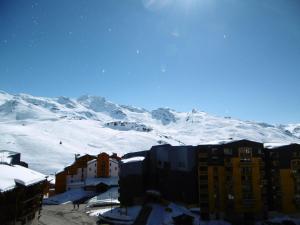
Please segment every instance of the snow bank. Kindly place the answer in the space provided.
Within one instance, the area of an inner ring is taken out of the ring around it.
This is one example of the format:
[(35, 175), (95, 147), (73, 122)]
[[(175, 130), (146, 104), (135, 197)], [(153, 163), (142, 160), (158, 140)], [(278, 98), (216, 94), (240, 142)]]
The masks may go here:
[(118, 199), (119, 196), (118, 187), (115, 187), (111, 188), (107, 191), (101, 194), (90, 199), (87, 204), (90, 207), (104, 205), (114, 204), (118, 204), (120, 203)]

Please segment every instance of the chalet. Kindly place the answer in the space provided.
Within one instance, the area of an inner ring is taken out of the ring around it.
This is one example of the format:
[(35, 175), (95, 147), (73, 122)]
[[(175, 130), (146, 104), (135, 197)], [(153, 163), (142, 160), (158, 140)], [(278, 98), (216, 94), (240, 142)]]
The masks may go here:
[(75, 162), (71, 165), (65, 168), (66, 174), (66, 189), (68, 190), (80, 188), (84, 186), (84, 182), (87, 177), (87, 169), (88, 161), (95, 159), (97, 157), (86, 154), (87, 155), (80, 156), (75, 158)]
[(0, 164), (0, 225), (10, 225), (14, 224), (18, 225), (25, 224), (23, 225), (32, 224), (37, 224), (37, 221), (40, 214), (42, 203), (44, 186), (46, 179), (45, 175), (44, 175), (17, 164), (28, 165), (21, 162), (19, 153), (16, 154), (12, 152), (8, 153), (10, 154), (6, 154), (6, 159), (2, 156)]
[(21, 153), (16, 152), (7, 150), (0, 150), (0, 163), (6, 163), (4, 162), (15, 165), (19, 165), (27, 168), (28, 166), (28, 164), (22, 161), (21, 160)]
[(81, 156), (75, 155), (75, 159), (74, 163), (67, 167), (63, 171), (59, 171), (56, 175), (55, 192), (60, 193), (73, 189), (85, 188), (89, 190), (97, 190), (102, 189), (103, 179), (97, 179), (99, 178), (103, 178), (118, 177), (119, 171), (119, 165), (118, 156), (114, 153), (111, 157), (106, 153), (101, 153), (96, 156), (88, 155), (88, 154)]

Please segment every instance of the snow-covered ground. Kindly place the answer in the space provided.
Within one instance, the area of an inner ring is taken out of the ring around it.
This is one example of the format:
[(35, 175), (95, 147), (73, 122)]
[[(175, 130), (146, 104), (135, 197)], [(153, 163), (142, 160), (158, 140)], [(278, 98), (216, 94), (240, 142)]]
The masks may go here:
[(0, 149), (4, 149), (21, 152), (23, 160), (29, 163), (30, 167), (46, 174), (51, 174), (71, 163), (75, 153), (84, 154), (84, 153), (97, 154), (103, 151), (110, 153), (115, 152), (121, 155), (130, 152), (150, 149), (151, 146), (163, 143), (178, 145), (184, 144), (195, 145), (217, 140), (236, 139), (248, 139), (261, 142), (300, 143), (298, 125), (278, 126), (268, 124), (214, 116), (201, 111), (193, 110), (189, 112), (180, 112), (167, 108), (161, 108), (151, 111), (135, 107), (114, 104), (101, 97), (91, 96), (83, 96), (77, 99), (73, 99), (64, 97), (52, 98), (36, 97), (24, 94), (13, 95), (0, 91)]
[[(186, 214), (194, 217), (194, 224), (201, 225), (231, 225), (226, 222), (221, 220), (215, 221), (216, 220), (206, 221), (200, 221), (198, 215), (192, 213), (191, 211), (184, 207), (173, 203), (170, 203), (167, 207), (159, 204), (148, 204), (152, 209), (149, 216), (147, 221), (147, 225), (156, 225), (173, 224), (173, 217), (180, 216), (178, 215)], [(123, 224), (131, 224), (137, 217), (142, 207), (140, 206), (127, 207), (127, 216), (125, 213), (124, 208), (115, 207), (113, 208), (110, 207), (92, 210), (86, 212), (91, 216), (95, 216), (104, 218), (108, 221), (112, 221), (115, 219), (119, 221), (123, 221), (122, 225)]]
[(43, 200), (43, 204), (51, 205), (55, 205), (71, 203), (71, 202), (83, 199), (83, 198), (87, 198), (89, 197), (91, 198), (96, 195), (95, 194), (94, 192), (86, 191), (82, 189), (73, 189), (63, 193), (55, 195), (51, 197), (47, 198)]
[(118, 187), (112, 187), (107, 191), (96, 196), (90, 199), (87, 203), (88, 206), (91, 207), (105, 205), (114, 204), (118, 204), (120, 203), (118, 199), (119, 196)]

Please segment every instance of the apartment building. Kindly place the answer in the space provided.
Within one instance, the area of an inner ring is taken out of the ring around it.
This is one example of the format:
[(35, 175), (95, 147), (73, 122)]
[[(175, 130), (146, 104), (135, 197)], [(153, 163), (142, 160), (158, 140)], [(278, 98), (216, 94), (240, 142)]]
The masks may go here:
[(234, 223), (238, 221), (249, 222), (259, 219), (266, 218), (268, 210), (267, 205), (267, 199), (266, 190), (267, 186), (264, 159), (264, 147), (262, 143), (245, 140), (234, 141), (221, 144), (203, 145), (198, 146), (198, 174), (199, 202), (203, 219), (213, 218), (217, 219), (221, 218), (226, 219)]
[(269, 178), (268, 191), (268, 198), (270, 210), (273, 211), (281, 212), (285, 214), (293, 214), (300, 213), (300, 144), (289, 144), (291, 145), (275, 146), (266, 146), (266, 162), (267, 174)]

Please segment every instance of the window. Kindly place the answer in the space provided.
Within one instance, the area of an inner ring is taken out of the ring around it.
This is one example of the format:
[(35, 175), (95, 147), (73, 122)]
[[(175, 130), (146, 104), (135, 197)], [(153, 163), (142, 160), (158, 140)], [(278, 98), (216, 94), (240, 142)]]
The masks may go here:
[(166, 169), (170, 169), (170, 163), (168, 162), (164, 162), (163, 164), (163, 168)]
[(208, 171), (208, 167), (202, 166), (200, 166), (199, 169), (201, 171)]
[(295, 171), (296, 173), (300, 168), (300, 160), (296, 159), (294, 160), (292, 160), (291, 163), (291, 169)]
[(300, 157), (300, 152), (296, 151), (294, 152), (293, 153), (293, 157)]
[(257, 150), (258, 154), (262, 154), (262, 150), (260, 148)]
[(180, 168), (185, 168), (185, 163), (180, 161), (180, 162), (177, 163), (179, 169)]
[(225, 148), (224, 150), (224, 154), (228, 155), (232, 155), (232, 149)]
[(251, 161), (252, 155), (252, 148), (246, 147), (243, 147), (239, 148), (239, 156), (241, 161)]
[(206, 175), (200, 175), (199, 178), (201, 180), (207, 180), (208, 178), (208, 176)]

